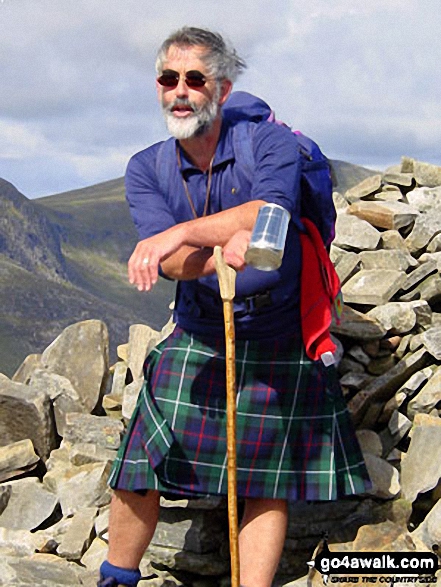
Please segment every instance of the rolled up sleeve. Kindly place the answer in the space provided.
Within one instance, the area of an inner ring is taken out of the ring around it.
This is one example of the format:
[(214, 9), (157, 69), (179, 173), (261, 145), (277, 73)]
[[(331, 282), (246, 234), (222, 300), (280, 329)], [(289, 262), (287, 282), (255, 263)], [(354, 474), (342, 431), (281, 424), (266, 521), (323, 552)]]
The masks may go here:
[(279, 204), (289, 211), (293, 219), (299, 218), (300, 210), (300, 181), (301, 163), (297, 140), (289, 128), (272, 123), (264, 123), (257, 126), (253, 139), (253, 144), (255, 163), (255, 171), (252, 184), (251, 193), (252, 199), (261, 199), (269, 203)]
[(156, 145), (138, 153), (131, 158), (128, 164), (125, 177), (126, 198), (128, 202), (131, 215), (141, 240), (148, 238), (162, 232), (175, 225), (176, 221), (160, 190), (155, 171), (155, 163), (157, 151)]

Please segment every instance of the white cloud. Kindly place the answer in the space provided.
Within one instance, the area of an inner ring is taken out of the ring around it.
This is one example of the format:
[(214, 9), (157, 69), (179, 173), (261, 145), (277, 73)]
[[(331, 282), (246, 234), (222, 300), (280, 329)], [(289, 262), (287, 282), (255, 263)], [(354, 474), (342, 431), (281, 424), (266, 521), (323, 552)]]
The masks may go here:
[[(276, 0), (270, 4), (264, 0), (226, 0), (220, 5), (216, 0), (164, 0), (157, 2), (138, 0), (5, 0), (0, 5), (0, 79), (2, 176), (25, 186), (27, 196), (42, 192), (47, 177), (48, 193), (56, 185), (72, 188), (72, 182), (86, 183), (114, 177), (124, 172), (122, 162), (134, 151), (166, 135), (155, 97), (153, 68), (156, 49), (169, 32), (185, 24), (210, 27), (228, 36), (250, 66), (238, 85), (267, 99), (279, 117), (317, 138), (328, 155), (363, 163), (397, 161), (402, 153), (438, 163), (441, 146), (439, 92), (441, 74), (439, 68), (441, 13), (437, 0), (371, 0), (362, 3), (351, 0)], [(37, 183), (35, 173), (42, 174)]]

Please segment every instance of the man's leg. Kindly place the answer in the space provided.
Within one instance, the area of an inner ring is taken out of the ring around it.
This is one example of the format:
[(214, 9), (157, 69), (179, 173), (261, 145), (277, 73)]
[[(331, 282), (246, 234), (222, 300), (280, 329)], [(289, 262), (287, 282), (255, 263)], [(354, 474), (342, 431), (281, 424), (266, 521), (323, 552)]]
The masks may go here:
[(141, 560), (152, 538), (156, 528), (159, 512), (159, 492), (149, 490), (145, 496), (140, 495), (136, 493), (123, 490), (116, 490), (112, 499), (109, 524), (109, 543), (108, 562), (115, 566), (128, 569), (138, 569)]
[(285, 500), (262, 499), (247, 499), (243, 518), (241, 524), (239, 539), (240, 567), (240, 577), (241, 585), (245, 587), (270, 587), (278, 566), (282, 552), (286, 534), (288, 515), (287, 504)]

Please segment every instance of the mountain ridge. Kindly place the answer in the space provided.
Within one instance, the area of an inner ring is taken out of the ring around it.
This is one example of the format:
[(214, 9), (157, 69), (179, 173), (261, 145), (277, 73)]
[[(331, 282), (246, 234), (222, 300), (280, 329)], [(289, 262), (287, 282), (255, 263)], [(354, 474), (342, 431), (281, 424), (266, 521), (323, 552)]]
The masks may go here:
[[(145, 323), (159, 330), (171, 316), (169, 306), (174, 297), (175, 283), (161, 278), (151, 293), (139, 292), (127, 282), (127, 261), (137, 242), (137, 236), (125, 198), (123, 178), (117, 178), (87, 187), (31, 200), (21, 193), (9, 182), (0, 179), (0, 280), (0, 303), (3, 310), (0, 314), (0, 371), (10, 377), (28, 353), (42, 351), (70, 323), (91, 318), (99, 318), (105, 321), (110, 331), (112, 358), (116, 359), (116, 346), (127, 340), (129, 326), (134, 323)], [(338, 180), (338, 189), (343, 191), (375, 172), (358, 166), (339, 161), (333, 162), (334, 172)]]

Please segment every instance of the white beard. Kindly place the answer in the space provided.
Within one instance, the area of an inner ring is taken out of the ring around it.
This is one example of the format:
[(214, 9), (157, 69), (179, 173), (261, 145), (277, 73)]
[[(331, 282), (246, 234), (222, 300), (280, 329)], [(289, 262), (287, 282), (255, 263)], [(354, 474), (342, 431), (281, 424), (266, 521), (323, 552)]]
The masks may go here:
[[(217, 116), (219, 109), (218, 105), (219, 93), (217, 89), (212, 100), (203, 106), (199, 107), (189, 100), (177, 98), (172, 105), (166, 106), (162, 103), (163, 112), (168, 130), (170, 134), (179, 140), (187, 139), (202, 135), (210, 128)], [(176, 105), (183, 105), (190, 106), (194, 111), (190, 114), (183, 118), (174, 117), (172, 110)]]

